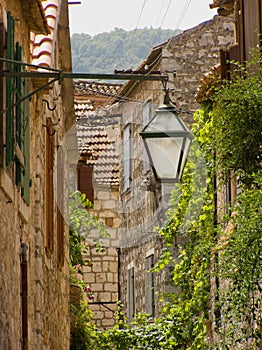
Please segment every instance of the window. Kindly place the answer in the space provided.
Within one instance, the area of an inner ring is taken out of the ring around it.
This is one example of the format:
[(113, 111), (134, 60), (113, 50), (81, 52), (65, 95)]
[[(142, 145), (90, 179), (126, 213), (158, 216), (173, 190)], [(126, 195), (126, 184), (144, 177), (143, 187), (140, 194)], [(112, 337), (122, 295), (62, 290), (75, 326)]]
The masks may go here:
[(131, 124), (129, 124), (124, 128), (123, 137), (123, 149), (124, 169), (124, 191), (125, 191), (131, 188), (132, 174), (131, 176), (132, 171), (132, 167), (131, 150)]
[[(144, 128), (149, 122), (152, 116), (152, 101), (151, 99), (144, 103), (142, 111), (142, 127)], [(143, 147), (143, 169), (144, 173), (148, 172), (150, 169), (150, 164), (148, 156), (145, 147)]]
[[(15, 172), (16, 184), (21, 190), (22, 197), (28, 206), (30, 203), (30, 103), (28, 97), (22, 102), (22, 98), (27, 96), (29, 92), (29, 80), (21, 77), (8, 77), (6, 80), (6, 118), (5, 122), (6, 126), (6, 165), (8, 166), (14, 162), (15, 162)], [(7, 15), (7, 58), (13, 60), (22, 61), (23, 55), (22, 48), (18, 43), (14, 44), (14, 20), (9, 12)], [(22, 70), (22, 66), (11, 62), (6, 63), (7, 70), (20, 72)]]
[(145, 309), (146, 313), (150, 315), (153, 319), (155, 316), (155, 298), (154, 277), (154, 273), (150, 271), (154, 266), (154, 255), (152, 254), (147, 257), (146, 256), (145, 265)]
[(56, 190), (57, 192), (57, 255), (58, 267), (60, 267), (61, 268), (64, 264), (64, 215), (63, 217), (64, 211), (64, 175), (64, 155), (62, 147), (58, 147), (57, 152), (57, 170), (56, 174), (57, 180), (56, 178), (57, 186)]
[(127, 288), (128, 296), (127, 294), (128, 314), (128, 321), (130, 322), (134, 319), (135, 313), (135, 297), (134, 278), (134, 267), (130, 267), (128, 270)]
[(79, 162), (77, 166), (78, 188), (79, 191), (86, 194), (86, 198), (91, 202), (93, 203), (94, 201), (94, 197), (93, 178), (93, 167), (92, 165), (88, 165), (84, 162)]
[(47, 254), (48, 258), (53, 250), (54, 230), (54, 185), (53, 181), (54, 169), (54, 136), (48, 131), (53, 129), (53, 125), (51, 119), (47, 117), (46, 125), (47, 123), (46, 134), (46, 242)]

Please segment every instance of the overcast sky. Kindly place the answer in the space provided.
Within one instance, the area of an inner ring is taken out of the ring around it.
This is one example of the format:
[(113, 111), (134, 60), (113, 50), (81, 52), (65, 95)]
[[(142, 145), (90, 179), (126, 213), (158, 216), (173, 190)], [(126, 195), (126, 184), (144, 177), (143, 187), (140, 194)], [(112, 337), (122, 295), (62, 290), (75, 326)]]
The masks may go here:
[[(183, 30), (191, 28), (202, 22), (211, 18), (216, 14), (216, 10), (209, 10), (209, 4), (213, 2), (212, 0), (81, 0), (81, 5), (69, 5), (70, 25), (71, 34), (76, 33), (85, 33), (93, 36), (102, 32), (109, 32), (117, 28), (122, 28), (129, 31), (138, 28), (150, 27), (168, 29), (176, 29), (178, 28)], [(68, 0), (72, 2), (77, 0)]]

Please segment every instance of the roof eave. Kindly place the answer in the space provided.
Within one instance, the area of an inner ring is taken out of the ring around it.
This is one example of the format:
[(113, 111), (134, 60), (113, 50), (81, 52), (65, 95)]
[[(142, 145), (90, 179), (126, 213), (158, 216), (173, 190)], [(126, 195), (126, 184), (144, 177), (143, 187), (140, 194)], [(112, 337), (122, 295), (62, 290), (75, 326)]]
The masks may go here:
[(42, 0), (24, 0), (21, 2), (23, 11), (25, 15), (26, 20), (28, 23), (31, 31), (37, 34), (41, 34), (46, 35), (50, 34), (50, 31), (42, 4)]
[[(144, 74), (146, 65), (147, 66), (151, 68), (148, 71), (148, 75), (150, 72), (157, 64), (162, 55), (162, 49), (167, 45), (170, 40), (167, 41), (159, 45), (152, 48), (148, 55), (145, 59), (138, 67), (136, 70), (137, 73), (142, 72), (140, 73)], [(120, 97), (127, 96), (128, 96), (129, 93), (137, 83), (137, 81), (132, 80), (128, 80), (123, 86), (119, 93)]]

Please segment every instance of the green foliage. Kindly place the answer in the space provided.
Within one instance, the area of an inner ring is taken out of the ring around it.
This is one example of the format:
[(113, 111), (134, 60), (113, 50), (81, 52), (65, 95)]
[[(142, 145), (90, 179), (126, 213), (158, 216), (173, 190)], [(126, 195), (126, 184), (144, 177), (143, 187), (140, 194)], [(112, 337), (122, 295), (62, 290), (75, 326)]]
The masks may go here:
[(94, 243), (98, 250), (103, 250), (103, 246), (101, 243), (101, 238), (109, 237), (106, 231), (105, 225), (98, 220), (98, 218), (92, 215), (89, 210), (93, 207), (92, 203), (86, 198), (86, 195), (78, 191), (76, 191), (69, 194), (69, 206), (70, 228), (70, 261), (73, 266), (81, 266), (90, 263), (84, 259), (84, 254), (86, 251), (87, 243), (87, 239), (91, 232), (94, 234), (95, 232)]
[(238, 203), (233, 209), (234, 215), (231, 219), (233, 229), (224, 242), (223, 248), (220, 253), (219, 275), (224, 282), (225, 286), (221, 290), (220, 296), (224, 317), (224, 323), (221, 332), (226, 339), (227, 345), (239, 344), (246, 349), (256, 349), (261, 339), (261, 328), (262, 319), (261, 313), (262, 273), (261, 269), (262, 257), (262, 211), (261, 207), (262, 199), (262, 175), (259, 174), (253, 177), (253, 185), (251, 189), (247, 189), (240, 194), (238, 198)]
[[(223, 85), (218, 89), (213, 98), (213, 103), (214, 125), (217, 133), (215, 138), (218, 157), (217, 164), (222, 174), (228, 169), (234, 169), (241, 181), (247, 184), (249, 183), (249, 177), (261, 170), (262, 162), (261, 146), (262, 124), (261, 120), (262, 100), (262, 85), (261, 80), (262, 76), (261, 59), (256, 56), (247, 65), (246, 71), (240, 66), (242, 74), (237, 77), (234, 81), (225, 81)], [(245, 71), (250, 72), (248, 75)]]
[(176, 31), (169, 29), (166, 30), (160, 29), (147, 28), (130, 31), (126, 31), (120, 28), (116, 28), (109, 33), (103, 33), (95, 35), (93, 38), (87, 34), (73, 34), (71, 39), (72, 47), (73, 71), (78, 72), (107, 73), (112, 73), (116, 64), (119, 69), (129, 69), (131, 66), (136, 67), (145, 59), (152, 47), (157, 45), (176, 35), (181, 31), (177, 30)]
[(76, 305), (71, 303), (70, 306), (70, 316), (71, 322), (70, 329), (71, 337), (70, 346), (70, 350), (89, 350), (94, 349), (93, 345), (93, 339), (92, 335), (95, 330), (95, 326), (91, 322), (92, 313), (88, 308), (87, 302), (82, 300), (80, 304)]

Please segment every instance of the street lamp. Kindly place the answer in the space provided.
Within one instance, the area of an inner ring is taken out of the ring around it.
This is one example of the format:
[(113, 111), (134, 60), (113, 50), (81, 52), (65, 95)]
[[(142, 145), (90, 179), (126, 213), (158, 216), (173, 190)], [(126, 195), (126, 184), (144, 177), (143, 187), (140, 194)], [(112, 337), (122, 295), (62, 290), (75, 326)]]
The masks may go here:
[(168, 103), (158, 107), (153, 117), (145, 127), (140, 134), (143, 139), (152, 169), (156, 178), (162, 182), (179, 182), (181, 178), (186, 161), (189, 149), (193, 136), (184, 123), (177, 114), (177, 112), (173, 105), (169, 102), (169, 98), (165, 99)]

